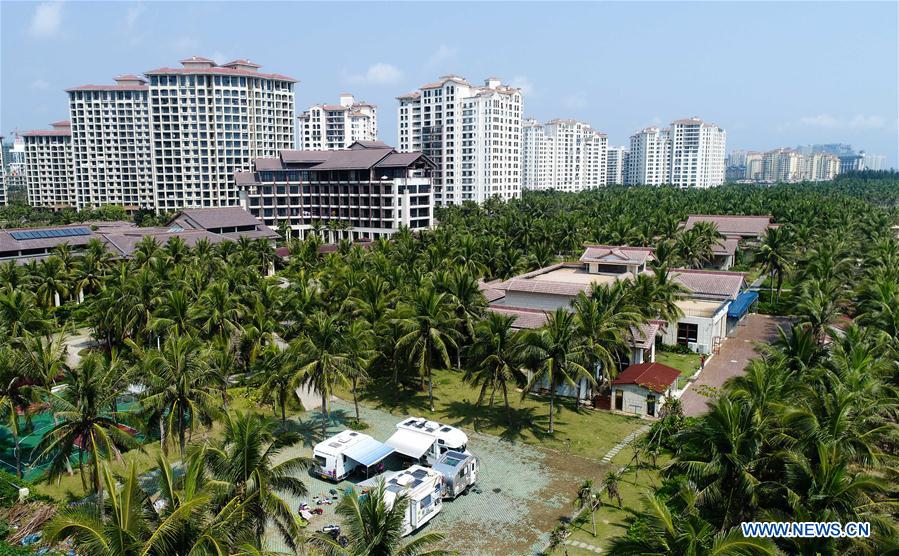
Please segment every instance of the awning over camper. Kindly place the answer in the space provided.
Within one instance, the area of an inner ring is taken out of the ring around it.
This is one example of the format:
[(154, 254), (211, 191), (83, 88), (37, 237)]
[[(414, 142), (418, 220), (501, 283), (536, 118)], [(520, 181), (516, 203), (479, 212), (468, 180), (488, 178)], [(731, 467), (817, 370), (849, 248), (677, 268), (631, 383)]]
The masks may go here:
[(366, 467), (369, 467), (379, 462), (394, 452), (393, 448), (374, 439), (369, 437), (354, 445), (347, 449), (344, 453), (346, 457)]
[(751, 291), (747, 291), (738, 295), (735, 300), (731, 302), (728, 308), (728, 317), (733, 318), (741, 318), (749, 309), (754, 302), (757, 301), (759, 296), (757, 292)]
[(410, 430), (398, 429), (385, 443), (393, 448), (397, 452), (417, 460), (428, 451), (436, 440), (433, 436)]

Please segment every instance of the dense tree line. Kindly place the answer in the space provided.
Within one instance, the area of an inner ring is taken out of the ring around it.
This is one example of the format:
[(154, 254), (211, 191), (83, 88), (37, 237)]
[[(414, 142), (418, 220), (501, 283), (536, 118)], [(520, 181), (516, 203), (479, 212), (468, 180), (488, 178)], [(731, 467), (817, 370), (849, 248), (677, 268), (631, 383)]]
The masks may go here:
[[(291, 438), (284, 427), (295, 386), (307, 383), (322, 395), (321, 434), (327, 429), (330, 393), (346, 391), (356, 400), (373, 380), (391, 382), (398, 392), (426, 391), (432, 400), (434, 370), (455, 369), (480, 389), (479, 404), (505, 400), (516, 387), (569, 383), (602, 368), (601, 389), (614, 376), (618, 351), (626, 349), (630, 328), (650, 318), (676, 318), (681, 290), (668, 278), (668, 268), (703, 265), (720, 236), (711, 225), (684, 231), (678, 224), (689, 213), (770, 214), (784, 225), (766, 236), (751, 262), (771, 273), (777, 290), (786, 276), (793, 284), (788, 310), (799, 323), (782, 347), (755, 365), (746, 380), (765, 369), (784, 389), (764, 395), (755, 406), (728, 389), (707, 418), (684, 429), (670, 487), (657, 498), (687, 528), (708, 526), (709, 538), (728, 534), (737, 519), (770, 511), (837, 511), (834, 506), (786, 479), (804, 469), (818, 474), (825, 456), (847, 472), (877, 475), (883, 488), (860, 482), (856, 490), (880, 504), (865, 511), (884, 522), (884, 500), (896, 489), (891, 470), (895, 421), (896, 353), (899, 330), (898, 246), (895, 236), (896, 176), (845, 180), (826, 185), (728, 186), (706, 191), (614, 187), (575, 194), (527, 193), (522, 200), (441, 209), (437, 229), (416, 235), (406, 230), (366, 248), (343, 241), (334, 254), (321, 255), (319, 235), (288, 242), (290, 258), (283, 264), (264, 240), (188, 245), (176, 237), (164, 245), (144, 238), (130, 260), (115, 260), (98, 241), (78, 255), (63, 245), (49, 258), (22, 265), (0, 264), (0, 409), (14, 438), (32, 410), (50, 409), (56, 423), (37, 449), (52, 478), (79, 472), (86, 490), (104, 501), (64, 512), (51, 528), (54, 537), (72, 536), (87, 551), (104, 543), (123, 547), (117, 553), (250, 552), (261, 549), (265, 521), (289, 542), (301, 537), (279, 494), (303, 491), (296, 471), (309, 462), (274, 465), (272, 458)], [(656, 246), (655, 272), (580, 295), (571, 311), (557, 310), (541, 330), (516, 331), (509, 318), (487, 312), (477, 281), (504, 278), (579, 254), (583, 242)], [(150, 512), (148, 493), (110, 475), (106, 463), (137, 444), (123, 424), (161, 441), (156, 504)], [(229, 412), (229, 384), (248, 385), (272, 410), (273, 418)], [(98, 342), (74, 367), (67, 364), (64, 337), (86, 326)], [(739, 431), (762, 463), (735, 460), (725, 444)], [(138, 411), (119, 412), (116, 405), (130, 385), (138, 385)], [(839, 401), (866, 417), (833, 424), (829, 416)], [(214, 423), (224, 424), (220, 440), (194, 443), (193, 433)], [(838, 350), (848, 337), (863, 338), (866, 352)], [(852, 437), (867, 444), (818, 455)], [(714, 429), (721, 411), (734, 419), (728, 432)], [(371, 522), (358, 524), (358, 543), (370, 542)], [(176, 460), (191, 471), (165, 483)], [(400, 550), (394, 537), (374, 534), (390, 546), (384, 554)], [(832, 329), (849, 319), (857, 323), (838, 335)], [(382, 522), (390, 521), (381, 510), (367, 512)], [(324, 539), (311, 539), (311, 547), (326, 550)], [(635, 541), (655, 542), (646, 530)], [(879, 540), (891, 538), (888, 527), (881, 527)], [(555, 389), (550, 389), (550, 434)], [(121, 512), (138, 512), (124, 523)], [(691, 500), (681, 487), (699, 493)]]

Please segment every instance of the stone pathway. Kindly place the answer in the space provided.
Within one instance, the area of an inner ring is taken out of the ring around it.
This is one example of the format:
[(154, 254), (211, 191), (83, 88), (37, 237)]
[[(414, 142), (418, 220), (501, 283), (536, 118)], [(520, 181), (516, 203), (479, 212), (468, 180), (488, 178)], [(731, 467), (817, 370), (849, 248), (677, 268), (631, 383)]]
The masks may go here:
[(605, 454), (601, 461), (604, 464), (609, 464), (614, 457), (623, 449), (641, 435), (644, 434), (650, 430), (650, 425), (644, 425), (634, 431), (617, 444)]
[(590, 544), (575, 540), (566, 540), (565, 543), (567, 545), (572, 546), (593, 552), (598, 553), (598, 554), (604, 552), (601, 548)]

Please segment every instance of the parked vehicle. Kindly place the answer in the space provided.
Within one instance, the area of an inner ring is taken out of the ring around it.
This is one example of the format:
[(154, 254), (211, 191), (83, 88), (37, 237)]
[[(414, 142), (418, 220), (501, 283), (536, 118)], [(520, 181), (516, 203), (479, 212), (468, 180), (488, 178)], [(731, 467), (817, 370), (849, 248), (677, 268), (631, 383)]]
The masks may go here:
[(315, 461), (313, 472), (326, 479), (338, 482), (351, 473), (357, 470), (366, 477), (370, 476), (379, 472), (381, 462), (395, 450), (365, 434), (350, 430), (346, 430), (315, 445), (313, 452), (313, 457)]
[(407, 469), (367, 480), (358, 485), (363, 488), (363, 497), (366, 489), (377, 488), (379, 481), (384, 481), (384, 502), (391, 509), (396, 500), (401, 496), (405, 495), (409, 501), (404, 518), (402, 535), (406, 536), (417, 530), (433, 518), (442, 510), (443, 478), (442, 474), (436, 470), (418, 465), (413, 465)]
[(441, 456), (438, 462), (434, 465), (434, 469), (442, 474), (444, 479), (444, 485), (443, 498), (454, 499), (476, 483), (479, 465), (478, 459), (472, 454), (450, 450)]
[(396, 425), (397, 431), (385, 442), (388, 446), (417, 463), (432, 466), (437, 462), (442, 455), (451, 450), (462, 453), (467, 453), (468, 436), (458, 428), (432, 421), (419, 417), (408, 417)]

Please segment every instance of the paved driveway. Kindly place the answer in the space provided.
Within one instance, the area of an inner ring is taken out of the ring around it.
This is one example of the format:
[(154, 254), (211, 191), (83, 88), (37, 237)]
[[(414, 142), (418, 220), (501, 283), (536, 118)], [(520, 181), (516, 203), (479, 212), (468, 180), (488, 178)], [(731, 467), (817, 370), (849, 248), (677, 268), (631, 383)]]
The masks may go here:
[(758, 314), (749, 314), (738, 327), (734, 333), (721, 344), (720, 352), (708, 361), (698, 380), (680, 397), (685, 414), (689, 416), (696, 416), (706, 412), (708, 397), (701, 393), (708, 387), (720, 388), (728, 378), (742, 374), (750, 359), (754, 358), (758, 355), (756, 343), (770, 343), (778, 338), (777, 328), (787, 322), (784, 318)]

